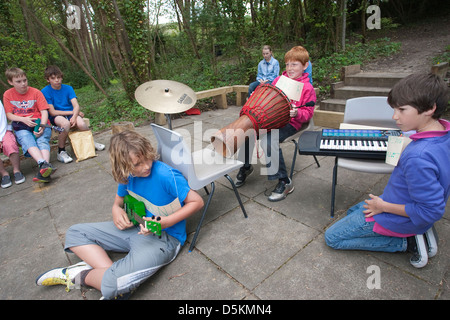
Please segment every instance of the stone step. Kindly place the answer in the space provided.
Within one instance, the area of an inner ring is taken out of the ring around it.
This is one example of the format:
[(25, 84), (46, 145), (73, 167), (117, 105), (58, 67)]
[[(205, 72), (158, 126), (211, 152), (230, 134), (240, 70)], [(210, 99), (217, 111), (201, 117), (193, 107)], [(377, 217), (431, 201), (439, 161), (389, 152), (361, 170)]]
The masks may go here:
[(348, 99), (357, 97), (370, 96), (387, 96), (391, 88), (389, 87), (371, 87), (351, 86), (345, 86), (334, 90), (334, 99)]
[(330, 98), (332, 99), (328, 99), (320, 101), (320, 109), (322, 110), (340, 112), (344, 112), (345, 110), (346, 99), (336, 99)]
[(389, 73), (367, 72), (361, 72), (359, 73), (350, 75), (346, 75), (344, 80), (345, 86), (356, 86), (379, 87), (392, 87), (401, 79), (411, 74), (409, 73)]

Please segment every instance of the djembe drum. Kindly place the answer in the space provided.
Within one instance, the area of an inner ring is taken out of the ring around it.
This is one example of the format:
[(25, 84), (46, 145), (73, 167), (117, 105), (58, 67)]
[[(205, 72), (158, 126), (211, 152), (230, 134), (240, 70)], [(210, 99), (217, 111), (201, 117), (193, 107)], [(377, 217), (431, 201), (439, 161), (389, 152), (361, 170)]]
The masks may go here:
[(235, 121), (215, 133), (211, 138), (211, 142), (216, 152), (230, 159), (245, 141), (246, 136), (248, 136), (247, 130), (255, 129), (257, 136), (260, 129), (264, 129), (268, 131), (280, 128), (286, 125), (290, 120), (290, 112), (291, 104), (289, 98), (278, 88), (268, 83), (263, 85), (259, 85), (244, 105), (240, 113), (240, 117)]

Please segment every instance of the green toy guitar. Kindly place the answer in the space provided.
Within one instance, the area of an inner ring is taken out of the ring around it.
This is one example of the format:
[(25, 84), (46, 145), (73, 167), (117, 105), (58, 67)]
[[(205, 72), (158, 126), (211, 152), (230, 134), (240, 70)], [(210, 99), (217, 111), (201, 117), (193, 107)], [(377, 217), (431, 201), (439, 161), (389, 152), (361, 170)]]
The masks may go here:
[[(148, 221), (143, 219), (146, 215), (144, 202), (140, 201), (129, 195), (124, 196), (124, 209), (127, 215), (131, 222), (135, 225), (141, 224), (156, 235), (161, 236), (161, 225), (159, 221), (161, 217), (156, 217), (156, 220)], [(155, 219), (154, 215), (151, 219)]]

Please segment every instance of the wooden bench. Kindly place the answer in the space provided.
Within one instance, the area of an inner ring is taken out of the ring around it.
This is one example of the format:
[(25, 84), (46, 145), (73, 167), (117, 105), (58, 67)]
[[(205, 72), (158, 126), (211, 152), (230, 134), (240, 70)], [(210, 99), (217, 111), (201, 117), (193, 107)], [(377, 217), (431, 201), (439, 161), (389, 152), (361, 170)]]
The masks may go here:
[(212, 97), (214, 101), (218, 106), (218, 107), (222, 109), (226, 109), (228, 107), (227, 102), (227, 94), (233, 92), (233, 87), (231, 86), (224, 86), (226, 87), (222, 87), (196, 92), (197, 100), (201, 99), (208, 98)]
[(242, 106), (244, 105), (248, 94), (248, 90), (249, 86), (247, 85), (234, 85), (233, 87), (233, 91), (236, 92), (236, 106)]

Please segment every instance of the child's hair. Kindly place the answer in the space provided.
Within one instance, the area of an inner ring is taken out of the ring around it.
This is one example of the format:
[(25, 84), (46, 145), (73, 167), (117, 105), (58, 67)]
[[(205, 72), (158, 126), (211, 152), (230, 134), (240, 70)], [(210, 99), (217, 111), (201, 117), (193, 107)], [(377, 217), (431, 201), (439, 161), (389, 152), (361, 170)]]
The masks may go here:
[(24, 76), (26, 76), (26, 72), (19, 68), (10, 68), (5, 71), (5, 75), (8, 81), (12, 81), (13, 79), (14, 78)]
[(304, 47), (300, 46), (295, 46), (286, 53), (284, 59), (286, 64), (289, 61), (298, 61), (302, 63), (302, 64), (306, 64), (309, 60), (309, 54), (307, 50)]
[(388, 103), (392, 108), (396, 108), (407, 105), (411, 106), (418, 110), (419, 114), (431, 109), (432, 109), (435, 103), (437, 108), (432, 116), (433, 119), (439, 119), (446, 110), (448, 105), (449, 97), (449, 91), (447, 86), (443, 80), (437, 75), (430, 73), (416, 73), (408, 76), (402, 79), (394, 85), (388, 95)]
[(47, 67), (44, 72), (45, 79), (47, 79), (47, 80), (52, 76), (54, 75), (63, 78), (63, 73), (58, 67), (54, 65), (51, 65)]
[(148, 139), (136, 132), (131, 130), (126, 130), (112, 136), (110, 143), (109, 151), (113, 177), (116, 182), (124, 184), (128, 183), (128, 177), (133, 173), (134, 167), (130, 155), (131, 154), (144, 160), (149, 160), (156, 161), (159, 157), (156, 151), (152, 146)]
[(270, 45), (264, 45), (262, 48), (262, 50), (269, 50), (272, 54), (272, 50)]

